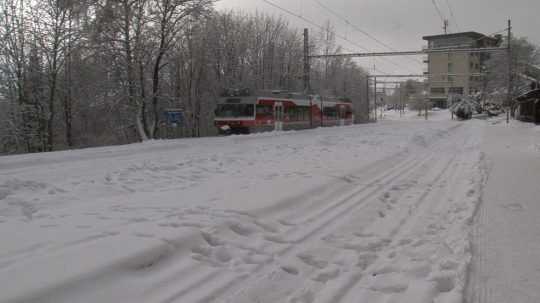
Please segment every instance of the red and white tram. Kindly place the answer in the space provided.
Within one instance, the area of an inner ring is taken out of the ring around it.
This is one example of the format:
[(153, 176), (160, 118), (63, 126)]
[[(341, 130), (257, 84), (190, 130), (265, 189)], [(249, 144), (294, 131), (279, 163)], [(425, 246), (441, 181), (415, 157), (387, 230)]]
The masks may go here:
[(353, 124), (353, 109), (351, 103), (334, 99), (324, 100), (315, 95), (305, 95), (279, 91), (265, 92), (252, 97), (245, 90), (244, 93), (232, 93), (220, 100), (215, 111), (215, 125), (221, 133), (245, 134), (265, 131), (280, 130), (293, 130), (306, 129), (321, 126), (340, 126)]

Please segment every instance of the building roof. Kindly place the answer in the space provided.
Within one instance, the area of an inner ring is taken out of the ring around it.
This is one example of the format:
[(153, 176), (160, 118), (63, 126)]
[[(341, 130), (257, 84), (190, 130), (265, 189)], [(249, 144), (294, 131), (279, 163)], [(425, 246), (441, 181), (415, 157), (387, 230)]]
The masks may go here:
[(479, 40), (482, 39), (488, 39), (493, 41), (494, 42), (498, 41), (496, 38), (487, 36), (483, 34), (477, 32), (471, 31), (467, 32), (464, 32), (448, 34), (433, 35), (427, 36), (422, 37), (423, 39), (428, 41), (437, 39), (450, 38), (464, 37), (468, 37)]
[(516, 98), (517, 100), (521, 102), (528, 101), (532, 101), (535, 99), (536, 99), (540, 98), (540, 89), (533, 89), (529, 91)]
[(539, 81), (540, 79), (540, 66), (530, 65), (528, 65), (524, 73), (529, 77), (533, 78), (537, 81)]

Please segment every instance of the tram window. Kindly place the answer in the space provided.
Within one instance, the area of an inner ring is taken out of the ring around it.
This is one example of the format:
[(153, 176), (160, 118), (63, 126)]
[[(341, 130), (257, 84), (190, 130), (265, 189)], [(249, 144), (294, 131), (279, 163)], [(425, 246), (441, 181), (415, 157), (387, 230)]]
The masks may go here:
[(295, 107), (286, 107), (285, 110), (285, 115), (288, 119), (290, 121), (296, 121), (298, 116), (297, 108)]
[(304, 121), (310, 120), (309, 119), (309, 107), (308, 107), (302, 106), (304, 107), (299, 107), (299, 120)]
[(273, 109), (271, 105), (257, 105), (256, 111), (257, 113), (257, 115), (268, 116), (273, 114)]
[(254, 105), (250, 104), (218, 104), (216, 111), (216, 117), (224, 118), (231, 117), (252, 117), (254, 114)]
[(332, 119), (336, 117), (337, 116), (337, 112), (335, 107), (325, 107), (323, 111), (325, 117), (332, 118)]
[(295, 107), (293, 111), (294, 113), (294, 121), (300, 121), (302, 119), (301, 116), (301, 108), (297, 107)]

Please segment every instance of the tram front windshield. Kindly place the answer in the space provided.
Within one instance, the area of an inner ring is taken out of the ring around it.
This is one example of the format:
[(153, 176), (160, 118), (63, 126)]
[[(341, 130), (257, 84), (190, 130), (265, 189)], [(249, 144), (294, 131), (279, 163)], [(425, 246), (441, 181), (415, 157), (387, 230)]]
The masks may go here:
[(254, 104), (218, 104), (217, 108), (215, 113), (217, 118), (229, 118), (250, 117), (254, 116)]

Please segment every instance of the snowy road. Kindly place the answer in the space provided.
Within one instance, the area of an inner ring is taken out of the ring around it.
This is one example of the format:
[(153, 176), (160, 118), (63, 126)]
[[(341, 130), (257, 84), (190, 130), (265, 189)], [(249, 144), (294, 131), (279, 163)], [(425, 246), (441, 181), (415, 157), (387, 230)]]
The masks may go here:
[(484, 121), (457, 122), (448, 120), (442, 111), (429, 122), (416, 119), (386, 120), (378, 124), (293, 132), (159, 142), (77, 151), (0, 158), (0, 302), (331, 302), (462, 302), (467, 284), (467, 272), (471, 257), (472, 221), (487, 179), (488, 165), (481, 146), (489, 123)]

